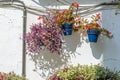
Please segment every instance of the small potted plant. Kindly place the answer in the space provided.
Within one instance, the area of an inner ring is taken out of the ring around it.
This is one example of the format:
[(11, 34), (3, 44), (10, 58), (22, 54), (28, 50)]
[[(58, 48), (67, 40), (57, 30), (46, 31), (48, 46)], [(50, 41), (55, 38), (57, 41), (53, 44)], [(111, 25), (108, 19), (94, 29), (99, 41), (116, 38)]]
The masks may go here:
[(101, 21), (101, 16), (100, 13), (93, 15), (91, 17), (92, 20), (90, 22), (86, 19), (81, 19), (85, 21), (81, 21), (84, 22), (85, 22), (83, 28), (83, 30), (87, 32), (88, 36), (89, 42), (97, 42), (98, 38), (99, 35), (103, 35), (109, 38), (112, 38), (113, 36), (111, 33), (111, 32), (104, 28), (100, 25)]
[[(61, 27), (63, 30), (64, 35), (71, 35), (72, 33), (72, 29), (74, 29), (73, 26), (75, 22), (76, 17), (78, 17), (77, 12), (79, 5), (77, 2), (72, 3), (69, 8), (70, 9), (66, 9), (59, 11), (52, 11), (53, 15), (54, 15), (54, 19), (55, 19), (57, 25), (61, 26)], [(76, 15), (74, 12), (76, 9)]]

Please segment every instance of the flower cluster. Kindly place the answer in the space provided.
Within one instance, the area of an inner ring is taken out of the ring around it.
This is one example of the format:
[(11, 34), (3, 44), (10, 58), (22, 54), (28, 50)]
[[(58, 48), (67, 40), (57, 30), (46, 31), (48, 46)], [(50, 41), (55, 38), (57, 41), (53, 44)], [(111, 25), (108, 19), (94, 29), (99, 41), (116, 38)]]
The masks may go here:
[[(70, 23), (71, 24), (75, 23), (75, 19), (77, 16), (77, 10), (79, 6), (80, 5), (76, 2), (75, 2), (73, 3), (72, 3), (70, 7), (68, 8), (70, 9), (65, 9), (60, 11), (56, 11), (52, 10), (51, 12), (53, 13), (55, 21), (56, 21), (56, 24), (60, 26), (66, 23)], [(76, 10), (76, 14), (75, 15), (74, 10)]]
[(15, 74), (14, 72), (4, 73), (5, 72), (0, 72), (0, 80), (28, 80), (26, 79), (25, 78)]
[(100, 25), (101, 21), (101, 14), (99, 13), (96, 14), (91, 16), (92, 21), (91, 19), (90, 23), (87, 19), (81, 19), (82, 21), (81, 22), (83, 25), (82, 24), (83, 28), (84, 31), (91, 30), (95, 30), (99, 31), (100, 34), (105, 36), (109, 38), (112, 38), (113, 36), (111, 33), (111, 32), (104, 28)]
[(41, 50), (46, 49), (53, 53), (53, 52), (60, 53), (61, 53), (62, 47), (62, 33), (61, 29), (60, 29), (54, 25), (54, 24), (50, 26), (50, 25), (42, 23), (37, 23), (39, 24), (33, 24), (31, 27), (30, 32), (27, 33), (25, 39), (25, 40), (27, 44), (27, 48), (28, 52), (37, 53), (39, 53)]

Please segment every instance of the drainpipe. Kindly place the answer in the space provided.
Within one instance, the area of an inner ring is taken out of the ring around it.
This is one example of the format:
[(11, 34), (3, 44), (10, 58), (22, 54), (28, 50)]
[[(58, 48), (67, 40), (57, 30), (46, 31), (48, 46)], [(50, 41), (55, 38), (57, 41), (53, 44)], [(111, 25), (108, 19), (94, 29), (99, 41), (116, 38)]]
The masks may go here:
[[(24, 39), (23, 42), (23, 47), (22, 54), (23, 52), (22, 57), (22, 76), (26, 77), (26, 44)], [(26, 30), (27, 20), (27, 11), (24, 3), (20, 1), (18, 1), (22, 3), (20, 4), (23, 4), (23, 9), (24, 7), (23, 14), (23, 40), (26, 34)]]
[[(4, 2), (3, 3), (11, 2), (12, 3), (8, 5), (12, 5), (14, 1), (15, 2), (22, 4), (24, 9), (23, 12), (23, 37), (24, 39), (24, 37), (26, 33), (26, 29), (27, 17), (27, 13), (26, 8), (24, 2), (23, 2), (19, 0), (0, 0), (0, 3)], [(22, 76), (25, 77), (26, 77), (26, 44), (24, 40), (23, 40), (22, 47)]]

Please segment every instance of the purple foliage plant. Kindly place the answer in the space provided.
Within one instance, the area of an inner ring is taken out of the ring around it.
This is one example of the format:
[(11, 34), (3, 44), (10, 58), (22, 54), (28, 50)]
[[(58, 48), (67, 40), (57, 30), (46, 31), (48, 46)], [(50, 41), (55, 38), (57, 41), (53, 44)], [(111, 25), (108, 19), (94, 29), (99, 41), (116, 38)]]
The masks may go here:
[(58, 53), (59, 55), (62, 51), (62, 46), (63, 42), (62, 37), (62, 30), (60, 29), (61, 28), (55, 25), (55, 21), (51, 21), (53, 20), (49, 18), (47, 18), (43, 21), (45, 22), (43, 23), (32, 24), (30, 30), (26, 35), (25, 37), (25, 41), (27, 46), (26, 45), (27, 50), (27, 54), (28, 52), (33, 53), (39, 53), (44, 49), (46, 49), (53, 53)]

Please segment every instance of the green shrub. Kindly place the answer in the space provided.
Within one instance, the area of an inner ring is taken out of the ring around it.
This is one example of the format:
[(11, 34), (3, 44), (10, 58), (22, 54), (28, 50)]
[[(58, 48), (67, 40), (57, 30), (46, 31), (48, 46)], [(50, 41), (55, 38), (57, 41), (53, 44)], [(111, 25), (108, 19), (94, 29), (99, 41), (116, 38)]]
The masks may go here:
[(49, 80), (120, 80), (120, 76), (119, 72), (115, 71), (113, 72), (108, 69), (103, 67), (99, 65), (90, 65), (92, 66), (84, 65), (79, 65), (77, 66), (71, 66), (60, 70), (55, 74), (50, 77)]
[(0, 80), (27, 80), (27, 79), (18, 75), (17, 75), (13, 72), (6, 73), (2, 72), (0, 72)]

